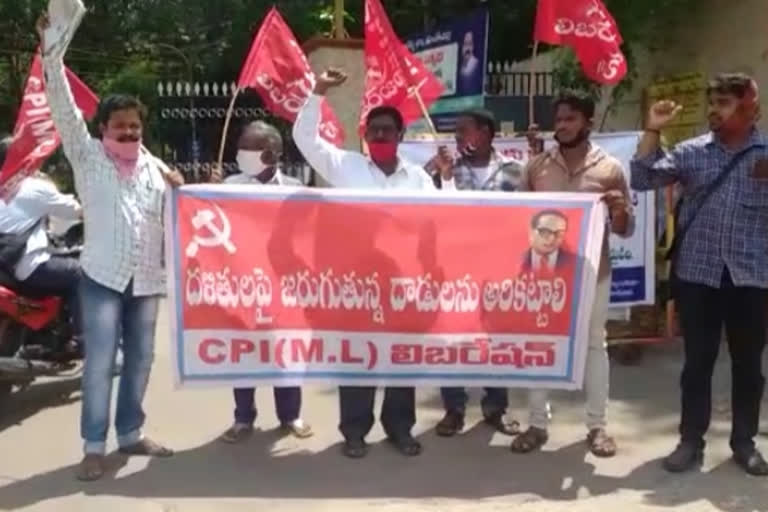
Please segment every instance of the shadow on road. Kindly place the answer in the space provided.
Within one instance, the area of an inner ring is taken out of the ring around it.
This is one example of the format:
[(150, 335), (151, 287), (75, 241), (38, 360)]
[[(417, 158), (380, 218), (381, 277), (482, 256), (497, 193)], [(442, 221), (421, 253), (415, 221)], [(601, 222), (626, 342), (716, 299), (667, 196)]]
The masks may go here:
[(59, 379), (35, 385), (13, 393), (0, 403), (0, 433), (12, 426), (21, 424), (27, 419), (45, 409), (64, 406), (74, 403), (80, 399), (79, 393), (81, 382), (79, 376), (67, 379)]
[[(127, 460), (116, 454), (110, 455), (111, 472), (100, 482), (84, 485), (73, 478), (75, 466), (64, 467), (0, 487), (0, 509), (15, 509), (82, 492), (89, 496), (116, 496), (146, 499), (200, 498), (205, 499), (244, 498), (279, 499), (402, 499), (443, 498), (469, 501), (513, 495), (531, 496), (554, 501), (571, 501), (586, 495), (602, 496), (621, 490), (640, 491), (648, 504), (670, 508), (705, 500), (724, 512), (762, 510), (768, 502), (768, 487), (745, 475), (732, 463), (726, 462), (707, 472), (671, 476), (661, 469), (659, 459), (646, 462), (620, 476), (609, 476), (597, 469), (601, 463), (586, 453), (584, 442), (575, 442), (562, 447), (528, 455), (511, 455), (506, 442), (501, 446), (489, 445), (492, 432), (482, 424), (453, 439), (437, 438), (431, 429), (421, 436), (425, 449), (423, 456), (407, 460), (386, 443), (375, 443), (368, 458), (355, 461), (341, 457), (339, 445), (329, 446), (318, 452), (279, 451), (279, 431), (259, 431), (245, 444), (234, 446), (213, 440), (164, 460), (151, 460), (143, 470), (126, 475), (114, 476)], [(677, 381), (679, 361), (664, 349), (651, 352), (639, 367), (613, 367), (614, 407), (630, 409), (623, 420), (637, 423), (631, 431), (666, 436), (672, 441), (678, 409)], [(556, 393), (561, 408), (555, 410), (555, 421), (575, 421), (584, 399), (579, 394)], [(643, 451), (642, 439), (632, 438), (628, 451)], [(512, 403), (524, 402), (524, 391), (511, 392)], [(439, 401), (430, 396), (420, 407), (440, 407)], [(613, 464), (621, 463), (621, 452)]]

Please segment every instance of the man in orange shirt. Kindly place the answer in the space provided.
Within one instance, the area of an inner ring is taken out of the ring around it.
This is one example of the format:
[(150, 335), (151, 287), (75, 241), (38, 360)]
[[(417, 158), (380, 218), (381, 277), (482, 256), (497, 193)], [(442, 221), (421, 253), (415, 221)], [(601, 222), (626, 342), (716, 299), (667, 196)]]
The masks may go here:
[[(556, 192), (584, 192), (601, 194), (609, 209), (608, 224), (604, 241), (596, 291), (589, 331), (590, 336), (584, 382), (587, 399), (586, 408), (587, 442), (590, 450), (595, 456), (608, 457), (616, 454), (616, 442), (607, 434), (605, 421), (609, 387), (609, 371), (605, 327), (610, 296), (611, 276), (608, 237), (611, 231), (625, 237), (632, 234), (634, 225), (629, 188), (620, 162), (589, 140), (595, 108), (594, 101), (583, 93), (565, 92), (555, 102), (555, 137), (559, 145), (543, 152), (542, 145), (535, 132), (531, 133), (530, 142), (534, 152), (541, 151), (525, 167), (519, 190)], [(550, 417), (546, 390), (535, 389), (530, 391), (530, 417), (528, 430), (515, 439), (511, 446), (512, 452), (525, 453), (541, 448), (548, 440), (547, 429)], [(543, 233), (550, 236), (554, 233)]]

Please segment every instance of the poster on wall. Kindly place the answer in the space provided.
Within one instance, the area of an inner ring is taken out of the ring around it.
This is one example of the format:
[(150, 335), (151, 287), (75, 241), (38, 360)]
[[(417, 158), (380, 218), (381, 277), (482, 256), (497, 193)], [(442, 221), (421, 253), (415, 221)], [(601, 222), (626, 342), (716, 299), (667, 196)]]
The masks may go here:
[[(482, 8), (474, 11), (469, 15), (438, 26), (432, 31), (408, 37), (405, 42), (409, 49), (426, 64), (429, 69), (441, 80), (445, 90), (444, 95), (429, 109), (438, 131), (453, 131), (457, 113), (467, 109), (483, 106), (487, 59), (488, 9)], [(416, 130), (420, 128), (417, 123)]]

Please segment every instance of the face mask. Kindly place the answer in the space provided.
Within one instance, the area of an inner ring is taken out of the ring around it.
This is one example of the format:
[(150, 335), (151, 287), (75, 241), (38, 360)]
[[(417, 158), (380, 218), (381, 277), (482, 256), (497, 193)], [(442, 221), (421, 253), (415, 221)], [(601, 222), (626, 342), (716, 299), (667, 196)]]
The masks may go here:
[(239, 150), (236, 159), (239, 169), (245, 174), (252, 176), (258, 176), (269, 167), (271, 166), (264, 163), (262, 159), (263, 151)]
[(127, 178), (132, 176), (136, 170), (142, 143), (141, 139), (136, 141), (120, 142), (118, 140), (104, 137), (102, 143), (106, 153), (115, 164), (121, 177)]
[(370, 157), (375, 162), (385, 162), (385, 163), (394, 161), (397, 157), (397, 150), (398, 144), (395, 142), (369, 142), (368, 145)]

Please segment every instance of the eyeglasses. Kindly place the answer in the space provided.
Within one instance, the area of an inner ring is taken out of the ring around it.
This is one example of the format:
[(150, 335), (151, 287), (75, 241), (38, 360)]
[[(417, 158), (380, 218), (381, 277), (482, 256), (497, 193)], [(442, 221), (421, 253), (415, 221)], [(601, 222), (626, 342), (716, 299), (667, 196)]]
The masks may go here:
[(552, 230), (548, 228), (540, 227), (535, 229), (540, 237), (547, 239), (557, 238), (561, 238), (565, 235), (565, 230)]

